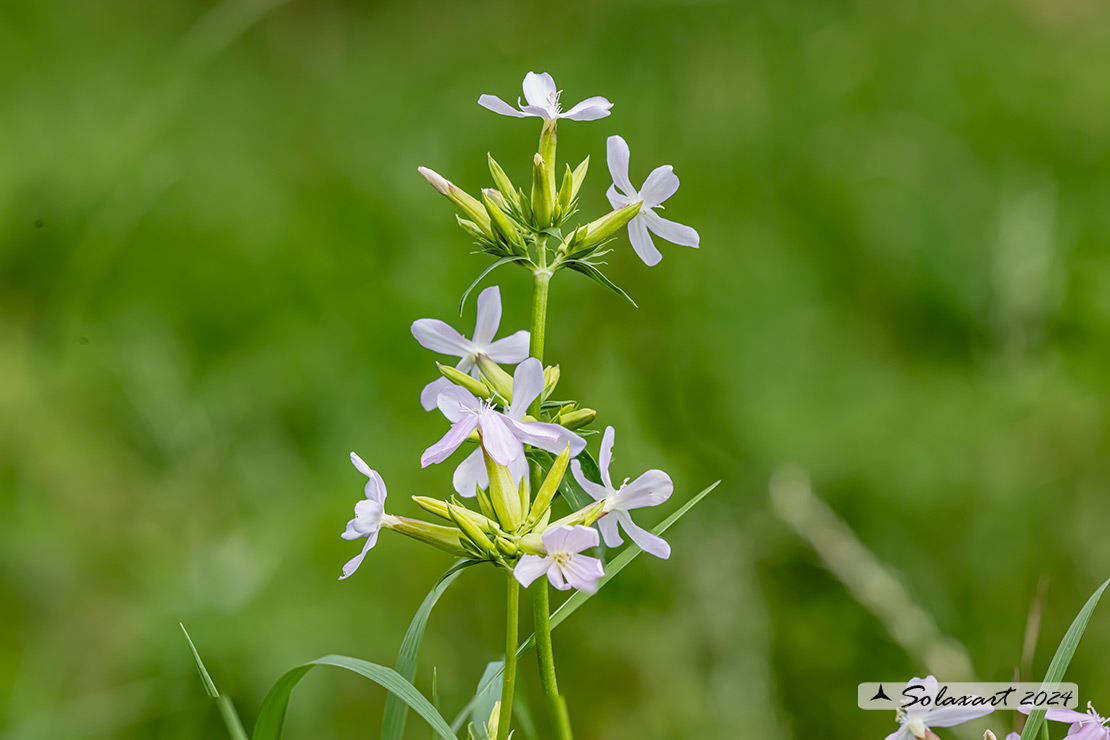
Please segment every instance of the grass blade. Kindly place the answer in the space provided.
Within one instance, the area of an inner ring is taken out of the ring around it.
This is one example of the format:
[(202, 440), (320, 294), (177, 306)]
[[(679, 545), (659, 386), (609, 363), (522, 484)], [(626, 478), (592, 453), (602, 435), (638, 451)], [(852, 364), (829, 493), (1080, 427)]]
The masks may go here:
[(187, 641), (205, 689), (208, 696), (216, 700), (217, 705), (232, 740), (249, 740), (230, 698), (220, 695), (195, 646), (183, 624), (179, 623)]
[[(424, 600), (414, 616), (406, 633), (399, 651), (395, 671), (411, 684), (415, 679), (420, 648), (430, 614), (440, 597), (461, 573), (464, 569), (480, 561), (462, 560), (452, 565), (433, 587)], [(391, 693), (387, 699), (383, 716), (381, 736), (382, 740), (402, 740), (408, 713), (408, 706), (399, 696)]]
[[(1071, 625), (1059, 645), (1046, 673), (1044, 684), (1053, 684), (1061, 681), (1098, 602), (1110, 582), (1108, 579), (1094, 593), (1088, 600)], [(1020, 740), (1035, 740), (1045, 722), (1046, 709), (1039, 709), (1032, 711), (1021, 733)]]
[(391, 668), (344, 656), (329, 655), (294, 668), (278, 679), (265, 698), (252, 735), (253, 740), (280, 740), (292, 691), (304, 676), (317, 665), (326, 665), (342, 668), (364, 676), (400, 698), (429, 724), (443, 740), (458, 740), (453, 731), (433, 705), (412, 684)]

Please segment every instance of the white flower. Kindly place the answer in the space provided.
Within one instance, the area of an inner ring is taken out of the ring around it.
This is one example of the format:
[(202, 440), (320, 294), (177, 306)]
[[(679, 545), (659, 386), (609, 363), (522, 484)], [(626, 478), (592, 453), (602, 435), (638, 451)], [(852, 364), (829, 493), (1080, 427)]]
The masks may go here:
[[(528, 357), (530, 334), (526, 329), (494, 342), (502, 314), (499, 286), (492, 286), (482, 291), (477, 300), (476, 322), (473, 339), (468, 339), (443, 321), (432, 319), (420, 319), (414, 322), (411, 329), (413, 335), (422, 346), (433, 351), (462, 358), (456, 367), (475, 378), (479, 377), (477, 362), (479, 355), (486, 355), (496, 363), (517, 364)], [(424, 409), (429, 411), (435, 407), (438, 394), (454, 385), (446, 378), (441, 377), (425, 386), (421, 394), (421, 403)]]
[(951, 727), (990, 714), (994, 708), (990, 703), (984, 707), (935, 707), (935, 700), (938, 688), (937, 680), (931, 675), (923, 679), (914, 677), (904, 689), (903, 695), (914, 704), (898, 709), (897, 719), (901, 725), (898, 730), (887, 736), (886, 740), (923, 740), (931, 734), (929, 727)]
[(540, 117), (546, 120), (553, 120), (562, 118), (580, 121), (596, 120), (610, 115), (611, 102), (603, 97), (592, 97), (580, 102), (565, 112), (561, 111), (559, 100), (561, 93), (548, 73), (529, 72), (525, 77), (523, 83), (523, 92), (527, 105), (522, 104), (518, 98), (519, 111), (497, 96), (486, 94), (481, 95), (478, 101), (480, 105), (498, 114), (515, 117)]
[[(461, 445), (475, 428), (479, 430), (482, 446), (494, 461), (511, 469), (517, 479), (527, 465), (521, 462), (524, 457), (523, 443), (559, 454), (569, 443), (573, 455), (585, 448), (585, 439), (556, 424), (522, 421), (525, 412), (542, 391), (544, 384), (542, 363), (536, 358), (529, 358), (517, 366), (513, 381), (512, 403), (505, 413), (497, 411), (490, 402), (482, 401), (462, 387), (453, 385), (438, 395), (438, 407), (453, 425), (442, 439), (427, 449), (421, 459), (422, 467), (445, 460)], [(475, 483), (487, 487), (488, 482), (479, 448), (461, 464), (455, 475), (455, 488), (462, 496), (473, 496)]]
[(637, 202), (642, 202), (641, 210), (628, 224), (629, 238), (635, 252), (649, 266), (657, 265), (662, 256), (654, 244), (649, 231), (674, 244), (697, 248), (699, 244), (699, 235), (693, 228), (667, 220), (653, 211), (678, 190), (679, 182), (670, 165), (659, 166), (650, 173), (639, 192), (633, 187), (629, 178), (629, 166), (630, 152), (627, 144), (621, 136), (615, 135), (607, 139), (607, 162), (613, 182), (606, 194), (614, 209), (619, 209)]
[(559, 590), (567, 590), (573, 587), (589, 593), (596, 593), (598, 586), (597, 582), (604, 574), (600, 559), (579, 554), (584, 550), (597, 546), (599, 540), (597, 531), (589, 527), (577, 525), (575, 526), (562, 526), (547, 530), (541, 536), (546, 555), (542, 556), (525, 554), (521, 557), (513, 571), (514, 575), (523, 586), (527, 587), (542, 575), (546, 573), (552, 585)]
[(605, 514), (597, 523), (607, 546), (617, 547), (624, 542), (618, 531), (618, 524), (641, 549), (663, 559), (669, 558), (670, 546), (666, 541), (634, 524), (629, 511), (633, 509), (659, 505), (669, 499), (673, 491), (673, 482), (665, 472), (655, 469), (647, 471), (630, 483), (626, 480), (618, 490), (612, 484), (609, 471), (615, 434), (613, 427), (609, 426), (604, 433), (599, 456), (599, 467), (603, 485), (599, 485), (587, 479), (583, 474), (579, 460), (572, 460), (572, 473), (581, 487), (596, 500), (605, 502), (604, 508)]
[(345, 579), (354, 573), (360, 565), (368, 551), (375, 546), (381, 527), (390, 523), (394, 518), (384, 512), (384, 505), (387, 494), (386, 487), (380, 475), (372, 469), (356, 453), (350, 452), (351, 463), (368, 479), (364, 487), (365, 499), (355, 504), (355, 517), (347, 523), (346, 530), (341, 537), (351, 541), (366, 536), (367, 541), (359, 555), (352, 559), (343, 566), (343, 574), (338, 580)]

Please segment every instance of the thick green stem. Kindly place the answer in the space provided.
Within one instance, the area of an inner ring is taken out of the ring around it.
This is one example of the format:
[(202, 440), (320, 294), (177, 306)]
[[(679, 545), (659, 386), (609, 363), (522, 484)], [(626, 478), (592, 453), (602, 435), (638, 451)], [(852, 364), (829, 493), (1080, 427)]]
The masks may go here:
[(558, 691), (551, 637), (550, 612), (547, 581), (540, 580), (533, 588), (533, 607), (534, 627), (541, 682), (551, 724), (556, 740), (572, 740), (572, 735), (569, 720), (565, 704)]
[(511, 572), (508, 576), (505, 662), (503, 674), (503, 683), (496, 740), (506, 740), (509, 734), (512, 717), (512, 708), (514, 696), (517, 661), (519, 596), (519, 584)]

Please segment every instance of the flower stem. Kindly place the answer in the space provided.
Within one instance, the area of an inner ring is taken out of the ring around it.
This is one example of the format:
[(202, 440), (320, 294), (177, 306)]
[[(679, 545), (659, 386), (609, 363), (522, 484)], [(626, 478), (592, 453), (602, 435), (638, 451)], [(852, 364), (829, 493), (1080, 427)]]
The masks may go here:
[[(539, 264), (533, 272), (533, 287), (530, 328), (530, 340), (529, 355), (543, 362), (549, 285), (552, 275), (547, 267), (546, 238), (537, 243), (537, 257)], [(534, 408), (538, 411), (538, 399)]]
[(542, 580), (534, 586), (533, 608), (534, 626), (539, 663), (541, 683), (545, 697), (549, 717), (556, 740), (572, 740), (572, 733), (565, 703), (558, 691), (551, 637), (549, 597), (547, 581)]
[(505, 661), (503, 675), (503, 682), (496, 740), (506, 740), (509, 734), (512, 717), (512, 707), (514, 697), (517, 659), (519, 596), (519, 585), (513, 574), (509, 573), (508, 577)]

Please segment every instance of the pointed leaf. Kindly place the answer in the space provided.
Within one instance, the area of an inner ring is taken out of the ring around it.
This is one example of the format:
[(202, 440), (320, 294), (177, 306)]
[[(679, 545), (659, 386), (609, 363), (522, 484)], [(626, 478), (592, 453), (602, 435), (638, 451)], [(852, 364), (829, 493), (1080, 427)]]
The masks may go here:
[(195, 646), (183, 624), (179, 623), (187, 641), (207, 694), (215, 700), (229, 734), (233, 740), (247, 740), (248, 736), (229, 697), (220, 695), (205, 666)]
[(528, 260), (528, 257), (521, 255), (514, 255), (500, 258), (485, 269), (479, 275), (464, 292), (460, 300), (459, 309), (460, 316), (463, 314), (465, 303), (469, 295), (485, 276), (504, 264), (515, 262)]
[(635, 307), (639, 308), (635, 301), (622, 289), (614, 283), (594, 265), (582, 260), (570, 259), (563, 262), (563, 264), (575, 271), (582, 273), (596, 282), (623, 297)]

